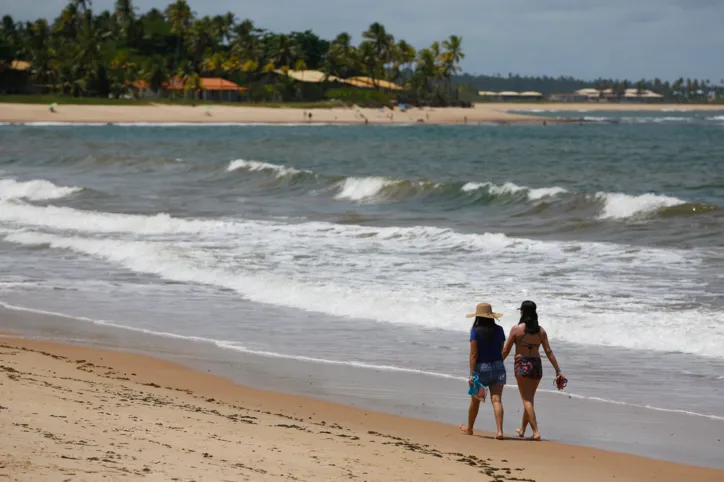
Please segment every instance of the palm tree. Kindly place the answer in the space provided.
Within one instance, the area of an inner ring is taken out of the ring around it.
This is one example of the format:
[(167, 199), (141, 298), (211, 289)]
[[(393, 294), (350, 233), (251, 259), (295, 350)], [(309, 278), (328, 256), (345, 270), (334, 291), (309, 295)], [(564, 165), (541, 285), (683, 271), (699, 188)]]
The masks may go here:
[(264, 30), (256, 28), (252, 20), (246, 19), (232, 29), (231, 50), (233, 54), (246, 61), (251, 60), (259, 62), (262, 58), (263, 48), (259, 36)]
[(441, 56), (444, 69), (444, 73), (449, 94), (451, 86), (451, 80), (452, 76), (460, 71), (459, 63), (465, 56), (462, 50), (462, 37), (455, 35), (451, 35), (447, 40), (443, 41), (443, 47), (445, 48), (445, 52)]
[(230, 12), (224, 15), (218, 15), (212, 18), (212, 22), (216, 39), (216, 43), (220, 45), (222, 44), (231, 42), (232, 32), (236, 21), (233, 13)]
[(84, 12), (89, 11), (89, 7), (92, 6), (92, 0), (71, 0), (71, 2), (78, 11), (83, 10)]
[(168, 80), (169, 76), (165, 60), (163, 57), (154, 57), (148, 59), (140, 73), (142, 79), (148, 84), (150, 89), (154, 92), (158, 92), (161, 88)]
[(191, 96), (194, 100), (203, 88), (201, 78), (198, 73), (194, 72), (183, 79), (184, 96), (187, 97)]
[[(369, 41), (362, 41), (357, 50), (358, 54), (357, 57), (357, 61), (360, 69), (373, 79), (373, 82), (376, 78), (377, 72), (379, 66), (379, 62), (376, 49), (373, 43)], [(376, 81), (374, 86), (377, 86)]]
[(176, 64), (178, 64), (181, 52), (181, 47), (183, 43), (185, 35), (190, 26), (192, 20), (194, 16), (186, 0), (176, 0), (176, 2), (172, 4), (167, 8), (166, 13), (167, 20), (171, 26), (171, 32), (177, 36), (177, 41)]
[(58, 78), (59, 64), (56, 58), (56, 52), (51, 43), (51, 31), (46, 19), (38, 19), (28, 29), (28, 40), (26, 48), (30, 57), (35, 81), (39, 84), (44, 85), (55, 84)]
[(9, 14), (2, 17), (2, 24), (0, 27), (0, 63), (4, 63), (9, 65), (11, 61), (18, 57), (22, 49), (22, 44), (18, 30), (13, 19)]
[(238, 73), (243, 71), (243, 65), (241, 61), (237, 56), (233, 55), (228, 55), (230, 56), (225, 56), (224, 62), (222, 66), (222, 71), (229, 74), (234, 75), (238, 74)]
[(58, 18), (55, 22), (55, 28), (56, 32), (64, 36), (67, 40), (74, 41), (76, 40), (79, 21), (79, 14), (77, 6), (73, 3), (69, 3), (63, 10)]
[(402, 68), (403, 67), (406, 70), (410, 70), (414, 61), (416, 57), (416, 52), (415, 48), (404, 40), (400, 40), (397, 44), (396, 51), (397, 60)]
[(217, 77), (221, 76), (221, 74), (225, 71), (225, 67), (227, 60), (226, 55), (220, 52), (216, 52), (211, 55), (204, 60), (203, 70), (208, 73), (210, 73)]
[(209, 17), (205, 17), (192, 23), (187, 33), (186, 38), (187, 55), (193, 63), (195, 69), (198, 73), (202, 68), (203, 61), (205, 57), (209, 57), (217, 50), (217, 46), (215, 42), (214, 27)]
[(290, 35), (282, 34), (274, 35), (269, 39), (269, 61), (274, 64), (275, 68), (288, 67), (294, 66), (300, 58), (300, 50), (298, 45)]
[(391, 60), (391, 55), (394, 43), (394, 37), (390, 34), (388, 34), (384, 26), (377, 22), (371, 24), (367, 31), (363, 32), (362, 36), (366, 41), (370, 43), (375, 54), (376, 60), (374, 67), (371, 70), (370, 75), (374, 80), (384, 78), (384, 71), (385, 67)]
[(129, 84), (138, 78), (138, 71), (137, 66), (130, 57), (128, 51), (123, 50), (118, 52), (109, 65), (110, 71), (110, 89), (112, 94), (117, 98), (129, 91)]
[(438, 70), (437, 57), (433, 49), (429, 48), (418, 51), (416, 75), (420, 79), (419, 83), (419, 87), (424, 89), (425, 92), (430, 92), (431, 88), (430, 82), (437, 78), (439, 69)]
[(128, 38), (131, 25), (135, 19), (135, 12), (132, 0), (116, 0), (115, 5), (115, 17), (117, 22), (124, 37)]
[(645, 80), (643, 79), (636, 83), (637, 95), (638, 97), (642, 97), (644, 94), (646, 90), (647, 85)]
[(356, 70), (357, 52), (355, 48), (351, 43), (351, 36), (345, 32), (339, 34), (330, 44), (324, 63), (324, 69), (327, 74), (334, 75), (344, 78), (349, 77)]

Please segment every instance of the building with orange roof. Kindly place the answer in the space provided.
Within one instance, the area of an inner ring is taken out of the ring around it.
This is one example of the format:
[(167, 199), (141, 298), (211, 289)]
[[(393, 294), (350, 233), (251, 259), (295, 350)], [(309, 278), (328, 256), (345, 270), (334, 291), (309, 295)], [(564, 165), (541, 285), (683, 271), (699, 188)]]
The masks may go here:
[[(243, 95), (248, 89), (225, 79), (221, 78), (199, 78), (201, 90), (196, 92), (196, 98), (207, 101), (240, 101)], [(174, 77), (163, 83), (158, 92), (153, 92), (147, 82), (142, 80), (134, 82), (132, 86), (139, 98), (144, 98), (167, 97), (174, 93), (187, 93), (184, 81), (178, 77)]]

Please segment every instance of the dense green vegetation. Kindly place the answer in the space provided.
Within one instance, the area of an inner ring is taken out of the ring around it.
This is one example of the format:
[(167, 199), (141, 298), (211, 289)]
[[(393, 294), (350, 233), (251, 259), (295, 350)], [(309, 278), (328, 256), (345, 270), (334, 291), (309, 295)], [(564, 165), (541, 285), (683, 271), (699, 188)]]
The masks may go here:
[[(180, 79), (184, 89), (169, 100), (177, 102), (192, 101), (198, 96), (202, 77), (223, 77), (249, 89), (245, 100), (252, 102), (317, 102), (333, 100), (370, 105), (388, 104), (394, 97), (401, 102), (446, 104), (451, 99), (478, 101), (477, 91), (536, 91), (545, 94), (572, 92), (585, 87), (610, 88), (620, 94), (627, 88), (648, 89), (663, 95), (665, 101), (702, 102), (724, 98), (724, 79), (717, 85), (707, 79), (641, 80), (600, 79), (589, 81), (568, 77), (460, 74), (459, 62), (464, 58), (461, 37), (455, 35), (418, 50), (404, 40), (396, 38), (377, 22), (362, 33), (362, 41), (355, 45), (350, 34), (343, 31), (332, 40), (322, 39), (312, 31), (277, 33), (260, 28), (250, 19), (240, 20), (232, 14), (198, 17), (185, 0), (175, 0), (163, 11), (155, 9), (139, 14), (131, 0), (117, 0), (113, 11), (93, 12), (91, 0), (70, 0), (55, 21), (17, 22), (9, 16), (3, 17), (0, 26), (0, 93), (43, 94), (50, 97), (24, 97), (33, 101), (73, 97), (73, 102), (103, 102), (130, 97), (133, 82), (143, 81), (157, 92), (171, 77)], [(306, 84), (294, 81), (278, 72), (306, 69), (319, 70), (342, 79), (361, 76), (394, 82), (405, 87), (405, 92), (386, 92), (380, 88), (365, 89), (337, 83)], [(30, 69), (24, 73), (11, 69), (13, 61), (29, 61)], [(2, 102), (22, 98), (4, 96)]]
[[(159, 104), (182, 105), (238, 105), (238, 102), (230, 101), (207, 101), (189, 98), (127, 98), (79, 97), (66, 96), (59, 94), (45, 94), (23, 95), (12, 94), (14, 95), (0, 95), (0, 103), (33, 104), (49, 105), (54, 103), (58, 104), (73, 105), (148, 105)], [(334, 100), (309, 101), (265, 101), (259, 102), (251, 101), (245, 102), (245, 106), (256, 107), (280, 108), (284, 107), (304, 109), (344, 107), (346, 104), (335, 98)]]
[(25, 85), (33, 85), (36, 91), (79, 97), (119, 98), (129, 95), (133, 82), (144, 81), (156, 92), (171, 78), (180, 78), (185, 90), (177, 95), (193, 98), (199, 90), (201, 77), (222, 77), (248, 88), (248, 99), (254, 101), (322, 100), (327, 96), (327, 87), (338, 87), (339, 97), (385, 100), (382, 94), (355, 94), (350, 91), (383, 90), (378, 87), (370, 89), (348, 89), (342, 84), (322, 86), (303, 85), (277, 72), (291, 70), (318, 70), (343, 78), (362, 76), (395, 82), (406, 87), (405, 96), (422, 100), (452, 98), (452, 78), (460, 70), (459, 63), (463, 57), (461, 37), (454, 35), (419, 51), (402, 39), (398, 40), (378, 22), (362, 33), (362, 41), (355, 46), (349, 33), (341, 33), (332, 40), (324, 40), (311, 31), (284, 33), (271, 32), (258, 27), (251, 19), (240, 21), (233, 14), (199, 17), (192, 11), (186, 0), (176, 0), (163, 11), (154, 9), (139, 15), (131, 0), (116, 0), (114, 11), (93, 12), (91, 0), (71, 0), (51, 24), (44, 19), (23, 23), (5, 15), (0, 26), (0, 91), (19, 91), (17, 73), (9, 68), (14, 60), (28, 61), (31, 65)]

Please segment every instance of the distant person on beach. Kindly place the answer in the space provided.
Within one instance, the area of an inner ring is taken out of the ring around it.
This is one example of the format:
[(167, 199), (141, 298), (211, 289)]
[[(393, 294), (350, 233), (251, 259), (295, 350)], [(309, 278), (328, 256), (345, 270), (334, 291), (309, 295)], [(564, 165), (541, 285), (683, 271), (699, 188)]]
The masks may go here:
[(487, 389), (490, 389), (491, 399), (494, 410), (497, 429), (496, 439), (503, 440), (503, 423), (504, 411), (501, 398), (507, 377), (502, 353), (506, 337), (503, 328), (494, 322), (503, 314), (493, 313), (490, 303), (481, 303), (477, 305), (475, 314), (467, 314), (467, 318), (476, 317), (470, 333), (470, 367), (469, 386), (473, 389), (478, 386), (482, 387), (482, 391), (472, 390), (469, 409), (467, 425), (461, 425), (460, 430), (469, 435), (473, 435), (473, 428), (478, 412), (481, 400), (484, 401)]
[(514, 367), (515, 376), (524, 407), (521, 427), (517, 430), (519, 437), (524, 438), (527, 425), (530, 424), (534, 434), (529, 440), (541, 440), (534, 405), (535, 394), (542, 377), (542, 364), (539, 349), (542, 344), (546, 355), (556, 371), (555, 383), (561, 390), (567, 381), (563, 375), (549, 343), (546, 331), (539, 325), (536, 304), (532, 301), (524, 301), (519, 308), (521, 315), (519, 324), (512, 328), (502, 354), (503, 359), (507, 358), (514, 343), (516, 348)]

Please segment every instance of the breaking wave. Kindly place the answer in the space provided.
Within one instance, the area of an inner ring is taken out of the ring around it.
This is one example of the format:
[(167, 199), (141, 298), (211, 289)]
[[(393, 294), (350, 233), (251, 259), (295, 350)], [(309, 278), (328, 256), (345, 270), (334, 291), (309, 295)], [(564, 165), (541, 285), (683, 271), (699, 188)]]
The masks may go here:
[[(721, 357), (721, 338), (712, 335), (702, 342), (699, 332), (690, 332), (686, 327), (709, 314), (705, 308), (677, 311), (675, 325), (653, 323), (649, 316), (653, 299), (661, 312), (671, 292), (690, 297), (702, 289), (691, 276), (704, 254), (693, 252), (588, 242), (541, 241), (507, 236), (502, 233), (465, 233), (433, 226), (368, 226), (315, 222), (284, 222), (241, 219), (183, 219), (164, 214), (138, 215), (87, 211), (64, 207), (37, 206), (18, 201), (0, 206), (3, 241), (15, 244), (71, 251), (133, 271), (181, 283), (199, 284), (233, 290), (246, 300), (342, 317), (363, 318), (380, 322), (459, 330), (463, 329), (458, 319), (477, 292), (469, 281), (477, 276), (475, 266), (485, 265), (488, 271), (502, 274), (486, 281), (486, 291), (507, 306), (518, 301), (519, 294), (511, 293), (507, 273), (527, 280), (526, 287), (535, 293), (548, 293), (550, 309), (561, 314), (549, 329), (554, 336), (576, 343), (650, 349), (650, 338), (660, 336), (650, 330), (663, 330), (657, 349)], [(585, 301), (570, 293), (570, 284), (590, 282), (587, 271), (595, 261), (599, 275), (587, 290), (597, 299), (595, 309), (587, 310)], [(581, 325), (581, 316), (590, 323), (613, 327), (592, 332)], [(612, 329), (619, 324), (618, 312), (627, 316), (630, 331)], [(567, 275), (559, 278), (540, 266), (554, 267)], [(621, 284), (629, 286), (625, 300), (621, 300)], [(665, 271), (666, 284), (652, 283), (652, 277), (659, 281)]]
[(361, 178), (351, 177), (346, 179), (339, 184), (339, 192), (335, 197), (338, 199), (345, 199), (353, 201), (361, 201), (371, 199), (378, 195), (386, 187), (396, 184), (396, 181), (380, 177), (367, 177)]
[(40, 179), (22, 182), (12, 179), (0, 179), (0, 200), (15, 199), (24, 199), (34, 201), (40, 201), (57, 199), (65, 197), (83, 190), (83, 188), (78, 187), (58, 186), (49, 181)]
[(296, 179), (310, 181), (309, 192), (321, 193), (332, 192), (335, 200), (342, 202), (365, 203), (387, 203), (408, 201), (419, 198), (429, 202), (454, 202), (460, 207), (498, 203), (530, 203), (534, 205), (544, 202), (570, 203), (575, 209), (594, 210), (594, 217), (599, 220), (614, 221), (649, 218), (659, 215), (685, 215), (710, 211), (718, 207), (699, 203), (694, 203), (670, 196), (653, 193), (648, 193), (637, 195), (612, 192), (599, 192), (595, 193), (573, 192), (561, 186), (531, 187), (510, 182), (498, 184), (491, 182), (438, 182), (430, 180), (410, 180), (379, 176), (333, 177), (289, 166), (258, 161), (236, 160), (227, 165), (227, 172), (243, 171), (249, 174), (260, 173), (273, 174), (276, 179)]
[(673, 197), (658, 195), (651, 193), (636, 196), (620, 193), (611, 193), (599, 192), (593, 197), (602, 204), (602, 210), (598, 217), (600, 219), (624, 219), (638, 217), (656, 212), (666, 208), (686, 204), (683, 200)]
[(248, 172), (270, 172), (275, 173), (277, 177), (280, 177), (297, 174), (304, 173), (310, 174), (312, 171), (300, 170), (292, 167), (270, 163), (258, 161), (238, 159), (230, 162), (227, 168), (228, 173), (240, 170)]
[(469, 182), (463, 185), (461, 190), (465, 192), (471, 192), (483, 189), (488, 191), (492, 196), (502, 196), (520, 193), (525, 193), (529, 201), (536, 201), (548, 197), (553, 197), (569, 192), (564, 188), (556, 186), (552, 187), (536, 188), (532, 188), (517, 185), (511, 182), (507, 182), (502, 185), (496, 185), (490, 182), (480, 183)]

